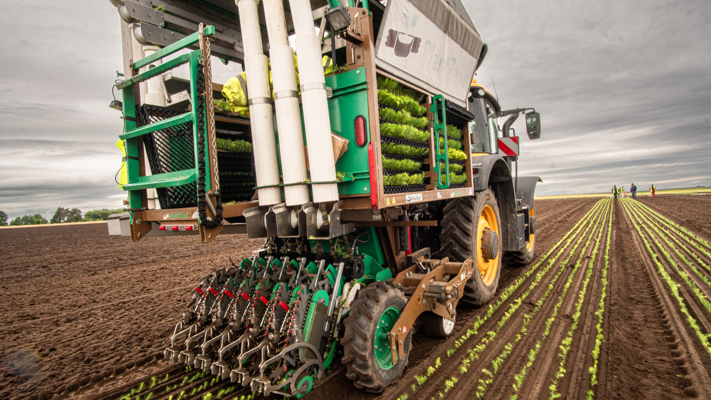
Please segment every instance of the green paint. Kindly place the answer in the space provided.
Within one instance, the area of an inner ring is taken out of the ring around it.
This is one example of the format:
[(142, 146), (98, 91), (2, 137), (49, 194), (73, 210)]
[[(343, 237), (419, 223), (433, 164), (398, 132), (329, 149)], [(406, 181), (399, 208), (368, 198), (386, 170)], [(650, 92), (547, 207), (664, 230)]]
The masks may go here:
[[(432, 120), (435, 134), (435, 162), (436, 184), (439, 189), (447, 189), (450, 184), (450, 180), (448, 156), (448, 146), (446, 128), (446, 120), (445, 101), (442, 95), (439, 94), (434, 96), (432, 105), (430, 110), (434, 115), (433, 122)], [(444, 151), (442, 153), (440, 146), (440, 138), (443, 138)], [(442, 174), (444, 172), (446, 178), (444, 184), (442, 181)], [(439, 109), (437, 106), (438, 103), (442, 105)], [(444, 171), (442, 171), (442, 164), (444, 164)]]
[(327, 305), (329, 302), (329, 297), (328, 293), (324, 290), (319, 290), (313, 295), (307, 316), (303, 334), (304, 336), (304, 341), (307, 342), (311, 334), (311, 327), (313, 320), (315, 314), (316, 306), (319, 300), (323, 300), (324, 305)]
[[(333, 90), (333, 96), (328, 100), (331, 131), (349, 141), (347, 152), (336, 162), (336, 170), (344, 174), (345, 178), (338, 185), (340, 195), (369, 194), (370, 192), (367, 144), (370, 140), (368, 99), (365, 67), (350, 71), (325, 77), (326, 85)], [(366, 143), (365, 147), (358, 147), (355, 142), (355, 120), (359, 115), (365, 118)]]
[(147, 176), (139, 176), (132, 182), (130, 178), (128, 183), (123, 185), (123, 189), (127, 191), (133, 191), (142, 190), (150, 188), (162, 188), (179, 186), (195, 182), (197, 178), (196, 172), (193, 170), (184, 170)]
[(115, 87), (120, 90), (128, 86), (131, 86), (149, 79), (156, 76), (161, 75), (167, 71), (177, 67), (189, 61), (189, 54), (184, 54), (143, 72), (126, 80), (119, 82)]
[(313, 386), (313, 377), (309, 376), (304, 376), (306, 377), (302, 378), (300, 382), (298, 383), (297, 388), (300, 388), (307, 384), (308, 389), (305, 393), (299, 394), (296, 396), (298, 400), (299, 399), (309, 393)]
[(192, 121), (193, 117), (193, 112), (188, 112), (183, 114), (162, 120), (158, 122), (147, 125), (141, 127), (127, 132), (118, 137), (123, 140), (134, 138), (160, 130), (169, 128)]
[(392, 328), (400, 317), (400, 310), (395, 307), (389, 307), (380, 316), (373, 340), (374, 350), (377, 362), (380, 367), (385, 370), (391, 369), (393, 367), (389, 335)]
[[(139, 69), (150, 64), (155, 61), (161, 59), (182, 49), (197, 43), (199, 40), (199, 33), (196, 32), (172, 44), (165, 47), (153, 54), (138, 61), (133, 64), (133, 69)], [(207, 26), (204, 30), (205, 36), (214, 36), (215, 32), (214, 26)]]
[(172, 219), (189, 219), (190, 217), (189, 213), (183, 213), (177, 212), (179, 213), (169, 213), (169, 218)]

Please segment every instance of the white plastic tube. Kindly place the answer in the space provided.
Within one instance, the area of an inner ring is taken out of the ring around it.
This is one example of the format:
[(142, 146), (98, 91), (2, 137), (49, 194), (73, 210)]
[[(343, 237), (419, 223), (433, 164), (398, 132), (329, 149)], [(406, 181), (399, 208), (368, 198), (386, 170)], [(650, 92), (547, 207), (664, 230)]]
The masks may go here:
[[(148, 104), (165, 107), (166, 106), (165, 85), (162, 74), (146, 81), (145, 103)], [(142, 48), (144, 54), (146, 58), (160, 50), (157, 46), (144, 45)], [(144, 67), (141, 72), (157, 66), (161, 64), (161, 60), (159, 59)]]
[[(166, 102), (163, 76), (160, 75), (143, 82), (139, 83), (140, 97), (143, 104), (154, 105), (164, 107), (166, 106)], [(149, 209), (160, 209), (160, 204), (157, 195), (157, 190), (153, 188), (146, 189), (147, 199), (147, 205)], [(145, 58), (160, 50), (157, 46), (143, 45), (141, 49)], [(144, 150), (144, 163), (146, 172), (146, 176), (152, 175), (152, 171), (148, 159), (147, 154)], [(161, 64), (162, 60), (158, 59), (140, 70), (139, 72), (144, 72)], [(136, 40), (135, 45), (140, 46)]]
[[(245, 69), (247, 77), (247, 88), (255, 165), (257, 186), (279, 185), (279, 176), (273, 118), (273, 110), (270, 98), (268, 67), (267, 57), (263, 54), (258, 12), (256, 0), (235, 0), (239, 10), (239, 18), (243, 40)], [(281, 203), (281, 192), (279, 186), (257, 189), (260, 207)]]
[(274, 98), (278, 131), (281, 164), (284, 184), (284, 193), (286, 205), (291, 206), (302, 205), (309, 202), (309, 192), (306, 184), (299, 184), (307, 180), (300, 111), (297, 88), (293, 50), (288, 44), (284, 10), (282, 0), (263, 0), (269, 43), (269, 51), (271, 62)]
[[(334, 182), (336, 178), (335, 160), (333, 153), (329, 113), (322, 60), (320, 43), (316, 34), (309, 0), (289, 0), (296, 36), (296, 50), (298, 61), (306, 136), (311, 177), (311, 182)], [(313, 199), (315, 203), (338, 201), (338, 189), (336, 183), (312, 184)]]

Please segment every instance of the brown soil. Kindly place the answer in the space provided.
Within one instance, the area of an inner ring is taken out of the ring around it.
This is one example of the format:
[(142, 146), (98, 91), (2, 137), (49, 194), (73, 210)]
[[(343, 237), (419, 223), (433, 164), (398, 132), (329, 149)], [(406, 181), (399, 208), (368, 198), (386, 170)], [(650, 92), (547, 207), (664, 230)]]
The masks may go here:
[[(123, 385), (133, 386), (147, 377), (165, 375), (171, 364), (153, 359), (163, 348), (196, 283), (211, 271), (242, 258), (263, 243), (240, 235), (221, 235), (212, 245), (200, 245), (196, 237), (148, 238), (136, 243), (127, 238), (107, 236), (105, 224), (0, 230), (4, 258), (0, 262), (0, 301), (7, 305), (2, 312), (0, 355), (0, 398), (23, 398), (39, 394), (57, 398), (120, 398)], [(484, 317), (489, 307), (460, 311), (454, 334), (447, 340), (434, 340), (418, 332), (414, 337), (408, 366), (402, 378), (380, 395), (371, 395), (355, 389), (338, 362), (326, 380), (309, 394), (308, 399), (395, 399), (408, 392), (410, 399), (437, 397), (452, 376), (460, 380), (445, 396), (453, 398), (473, 398), (482, 374), (511, 342), (513, 348), (486, 393), (486, 398), (509, 398), (514, 377), (527, 362), (529, 350), (539, 341), (569, 278), (572, 282), (533, 366), (529, 370), (518, 398), (549, 398), (548, 386), (559, 365), (558, 346), (572, 326), (572, 319), (598, 233), (602, 232), (601, 247), (591, 267), (592, 273), (565, 366), (567, 373), (557, 384), (563, 398), (584, 399), (589, 387), (589, 371), (595, 339), (606, 229), (601, 221), (591, 229), (577, 233), (566, 248), (562, 242), (547, 258), (560, 254), (520, 306), (464, 374), (460, 374), (460, 361), (499, 321), (515, 299), (528, 290), (537, 275), (532, 273), (461, 348), (448, 359), (447, 352), (479, 317)], [(683, 398), (686, 374), (675, 363), (672, 345), (667, 344), (668, 329), (643, 260), (646, 256), (633, 241), (633, 233), (618, 205), (615, 210), (604, 324), (604, 337), (598, 374), (599, 384), (593, 388), (596, 398)], [(538, 226), (535, 260), (526, 268), (503, 268), (497, 297), (489, 304), (495, 304), (506, 287), (514, 284), (542, 259), (538, 272), (549, 264), (544, 257), (596, 203), (598, 199), (562, 199), (536, 202)], [(693, 231), (709, 238), (710, 219), (703, 205), (711, 205), (699, 196), (665, 196), (642, 201)], [(416, 375), (423, 375), (438, 357), (443, 364), (415, 394), (410, 391)], [(529, 331), (516, 342), (525, 314), (530, 314)], [(183, 378), (172, 372), (169, 383)], [(534, 309), (536, 301), (543, 299), (540, 309)]]
[(212, 245), (201, 245), (195, 236), (164, 238), (148, 238), (136, 243), (125, 237), (108, 236), (105, 224), (74, 225), (0, 230), (0, 242), (3, 250), (0, 265), (0, 304), (4, 304), (0, 326), (0, 354), (3, 374), (0, 378), (0, 398), (23, 398), (29, 395), (45, 393), (62, 393), (68, 386), (74, 388), (97, 374), (111, 374), (115, 368), (123, 368), (161, 352), (177, 318), (183, 310), (195, 284), (212, 270), (229, 264), (229, 256), (236, 260), (248, 255), (263, 242), (247, 240), (244, 236), (219, 236)]
[(645, 272), (644, 255), (635, 245), (633, 238), (634, 231), (626, 220), (622, 208), (618, 202), (615, 206), (615, 258), (612, 263), (611, 284), (610, 325), (612, 329), (608, 334), (607, 349), (609, 370), (605, 390), (609, 398), (618, 398), (622, 399), (679, 398), (683, 395), (679, 369), (673, 364), (671, 350), (667, 344), (661, 315), (657, 309), (658, 302), (654, 297), (649, 275)]
[(688, 228), (705, 238), (707, 241), (711, 240), (711, 206), (711, 195), (661, 195), (654, 198), (644, 196), (638, 198), (639, 201), (648, 206), (661, 213), (675, 222)]

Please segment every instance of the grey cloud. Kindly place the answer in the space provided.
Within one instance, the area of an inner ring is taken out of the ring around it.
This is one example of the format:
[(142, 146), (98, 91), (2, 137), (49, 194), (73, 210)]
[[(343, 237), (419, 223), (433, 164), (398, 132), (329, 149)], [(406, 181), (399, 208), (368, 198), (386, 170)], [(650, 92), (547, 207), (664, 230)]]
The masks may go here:
[[(617, 0), (545, 3), (520, 1), (507, 2), (465, 2), (477, 27), (491, 49), (477, 76), (478, 81), (492, 89), (492, 76), (504, 107), (532, 106), (542, 113), (543, 136), (537, 143), (521, 139), (520, 173), (541, 175), (545, 183), (538, 188), (537, 194), (569, 193), (599, 190), (605, 191), (614, 184), (665, 182), (660, 187), (711, 184), (711, 168), (706, 160), (711, 151), (710, 129), (711, 77), (707, 71), (711, 61), (711, 41), (705, 39), (710, 33), (711, 3), (703, 1), (658, 1), (652, 2)], [(519, 120), (514, 126), (521, 136), (526, 129)]]
[[(532, 106), (543, 114), (543, 138), (533, 143), (526, 139), (522, 118), (514, 126), (521, 138), (520, 175), (535, 174), (544, 178), (537, 194), (607, 191), (612, 184), (655, 183), (660, 187), (711, 184), (711, 168), (706, 160), (711, 151), (711, 74), (707, 73), (711, 60), (711, 3), (703, 0), (673, 1), (602, 0), (593, 2), (463, 1), (490, 51), (476, 78), (492, 90), (491, 76), (505, 108)], [(5, 55), (0, 60), (0, 209), (13, 216), (40, 211), (46, 216), (58, 206), (88, 209), (119, 206), (123, 192), (112, 182), (121, 156), (113, 146), (122, 127), (118, 112), (107, 108), (116, 71), (122, 68), (118, 16), (108, 1), (82, 0), (67, 2), (28, 0), (4, 4), (0, 19), (0, 52)]]

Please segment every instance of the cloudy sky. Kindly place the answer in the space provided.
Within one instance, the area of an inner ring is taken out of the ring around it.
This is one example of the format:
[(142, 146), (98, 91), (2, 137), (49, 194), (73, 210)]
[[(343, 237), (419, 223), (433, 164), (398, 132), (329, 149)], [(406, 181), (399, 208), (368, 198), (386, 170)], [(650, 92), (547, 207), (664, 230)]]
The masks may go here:
[[(490, 88), (493, 77), (503, 108), (534, 107), (542, 114), (543, 137), (534, 143), (522, 138), (521, 175), (540, 175), (544, 181), (536, 194), (578, 193), (609, 190), (612, 184), (666, 187), (711, 185), (711, 135), (711, 1), (637, 1), (613, 0), (554, 2), (463, 0), (490, 51), (476, 78)], [(119, 26), (116, 10), (107, 0), (76, 0), (68, 2), (29, 0), (4, 4), (0, 18), (1, 50), (0, 69), (0, 209), (12, 217), (37, 212), (49, 218), (58, 206), (87, 210), (120, 207), (124, 194), (113, 181), (120, 164), (120, 154), (114, 146), (122, 126), (118, 112), (108, 108), (116, 70), (121, 70)], [(513, 127), (525, 137), (521, 120)]]

